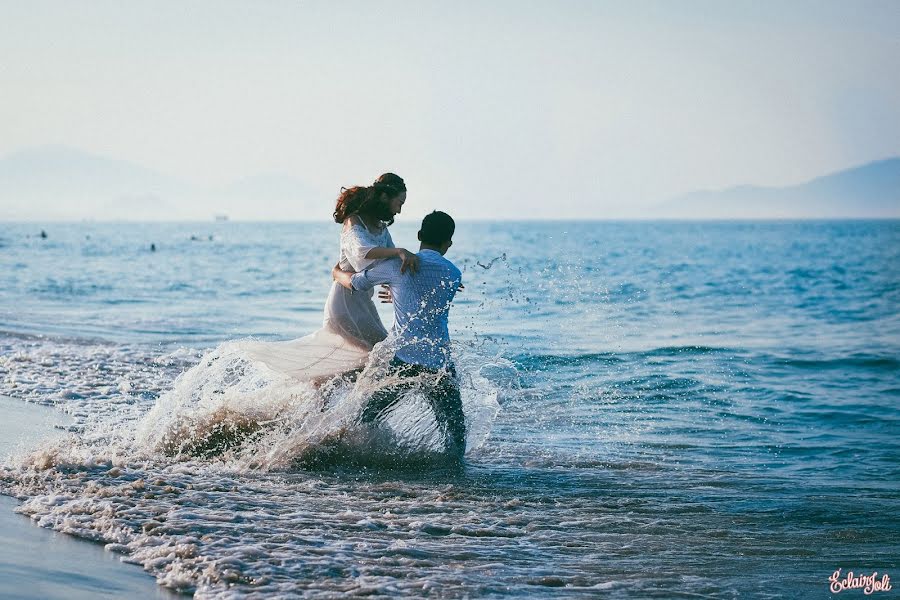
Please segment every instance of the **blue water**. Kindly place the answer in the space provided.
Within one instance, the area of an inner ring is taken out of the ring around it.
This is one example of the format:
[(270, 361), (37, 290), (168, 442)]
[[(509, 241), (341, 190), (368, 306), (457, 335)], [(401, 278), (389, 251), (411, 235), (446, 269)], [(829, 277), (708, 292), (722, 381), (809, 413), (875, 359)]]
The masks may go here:
[[(90, 460), (58, 460), (42, 471), (26, 460), (8, 466), (0, 478), (0, 489), (25, 501), (23, 510), (45, 526), (108, 543), (171, 587), (209, 596), (267, 594), (324, 597), (345, 593), (422, 597), (809, 598), (830, 596), (827, 579), (835, 570), (900, 574), (900, 221), (728, 223), (650, 222), (460, 223), (448, 257), (462, 268), (465, 286), (451, 311), (451, 330), (460, 351), (483, 358), (481, 373), (501, 388), (501, 408), (486, 444), (468, 456), (465, 473), (339, 469), (248, 472), (201, 461), (173, 464), (115, 454), (94, 443)], [(205, 350), (234, 338), (290, 339), (318, 329), (338, 247), (335, 224), (4, 224), (0, 227), (0, 393), (68, 411), (84, 425), (72, 435), (93, 436), (91, 424), (124, 409), (146, 411)], [(396, 244), (414, 248), (415, 226), (401, 222), (391, 228)], [(192, 548), (169, 556), (152, 548)]]

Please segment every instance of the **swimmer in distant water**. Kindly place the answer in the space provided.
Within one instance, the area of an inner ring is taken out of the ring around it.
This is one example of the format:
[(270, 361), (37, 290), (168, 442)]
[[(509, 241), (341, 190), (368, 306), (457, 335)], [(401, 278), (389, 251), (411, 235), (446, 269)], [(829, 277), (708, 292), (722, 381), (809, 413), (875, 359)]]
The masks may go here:
[[(333, 278), (350, 291), (368, 291), (381, 284), (389, 284), (394, 307), (394, 323), (392, 334), (398, 344), (391, 366), (397, 376), (406, 379), (425, 377), (423, 390), (430, 402), (437, 421), (444, 434), (447, 451), (460, 462), (465, 452), (466, 428), (456, 370), (451, 360), (448, 321), (450, 304), (461, 284), (461, 271), (443, 256), (452, 244), (455, 223), (447, 213), (435, 211), (425, 217), (418, 235), (420, 244), (418, 273), (401, 271), (401, 259), (387, 259), (355, 274), (333, 268)], [(378, 391), (369, 401), (362, 413), (362, 422), (369, 423), (377, 420), (398, 400), (402, 392), (411, 388), (417, 381), (412, 381)]]
[(41, 230), (40, 237), (43, 239), (47, 239), (48, 236), (45, 230)]

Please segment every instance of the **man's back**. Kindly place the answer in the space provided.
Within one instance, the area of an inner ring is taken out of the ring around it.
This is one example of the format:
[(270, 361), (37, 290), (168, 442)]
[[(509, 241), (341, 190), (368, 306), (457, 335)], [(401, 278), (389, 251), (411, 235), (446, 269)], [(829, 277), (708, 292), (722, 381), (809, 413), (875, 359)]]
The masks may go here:
[(392, 333), (397, 342), (396, 358), (404, 362), (438, 369), (446, 366), (450, 359), (450, 342), (448, 326), (449, 307), (461, 282), (461, 274), (458, 268), (436, 251), (423, 248), (419, 253), (419, 268), (417, 273), (400, 273), (400, 261), (396, 259), (386, 260), (352, 277), (352, 282), (354, 289), (363, 290), (385, 283), (390, 285), (393, 297), (395, 321)]

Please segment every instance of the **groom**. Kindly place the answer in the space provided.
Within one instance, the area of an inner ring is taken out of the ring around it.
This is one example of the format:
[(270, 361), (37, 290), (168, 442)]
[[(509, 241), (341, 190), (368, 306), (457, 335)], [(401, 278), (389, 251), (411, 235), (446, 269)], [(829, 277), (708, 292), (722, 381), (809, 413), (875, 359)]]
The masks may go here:
[[(420, 244), (418, 273), (401, 273), (399, 259), (386, 259), (359, 273), (343, 272), (336, 266), (333, 271), (333, 278), (347, 289), (362, 291), (369, 290), (380, 284), (390, 285), (394, 308), (394, 324), (391, 332), (398, 345), (391, 366), (401, 378), (416, 378), (425, 381), (425, 392), (431, 403), (438, 423), (444, 432), (448, 451), (460, 461), (465, 451), (465, 424), (456, 371), (451, 361), (448, 316), (450, 304), (461, 284), (461, 271), (443, 256), (452, 244), (455, 223), (447, 213), (435, 211), (425, 217), (418, 233)], [(368, 403), (362, 414), (363, 423), (375, 421), (399, 398), (400, 393), (413, 386), (413, 381), (378, 391)]]

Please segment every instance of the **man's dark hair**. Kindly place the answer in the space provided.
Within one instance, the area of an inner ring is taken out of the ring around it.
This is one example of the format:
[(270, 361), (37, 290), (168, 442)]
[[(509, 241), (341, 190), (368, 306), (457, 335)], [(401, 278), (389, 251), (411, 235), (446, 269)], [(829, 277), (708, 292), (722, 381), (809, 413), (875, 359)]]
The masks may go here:
[(424, 217), (419, 234), (419, 240), (424, 243), (433, 246), (440, 246), (446, 242), (450, 241), (455, 231), (455, 221), (447, 214), (440, 211), (435, 211)]

